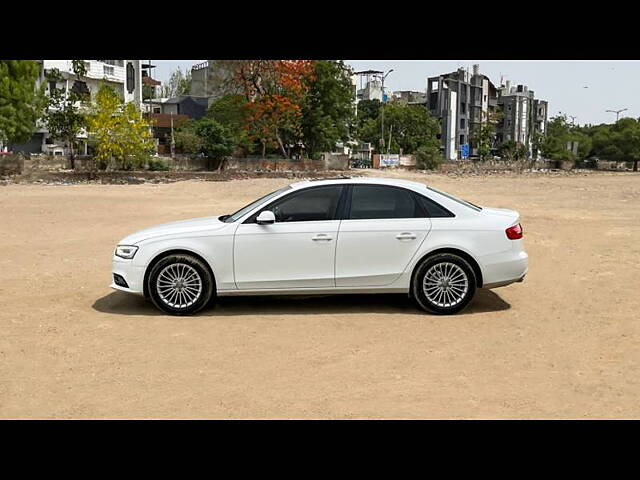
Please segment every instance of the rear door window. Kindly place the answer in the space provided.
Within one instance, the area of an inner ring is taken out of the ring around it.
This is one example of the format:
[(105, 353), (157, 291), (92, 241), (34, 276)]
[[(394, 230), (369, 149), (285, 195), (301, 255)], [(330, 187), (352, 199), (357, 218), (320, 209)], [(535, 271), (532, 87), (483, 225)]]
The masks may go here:
[(352, 190), (351, 203), (349, 219), (382, 219), (405, 218), (417, 218), (424, 217), (422, 210), (415, 200), (413, 194), (409, 190), (381, 185), (353, 185)]

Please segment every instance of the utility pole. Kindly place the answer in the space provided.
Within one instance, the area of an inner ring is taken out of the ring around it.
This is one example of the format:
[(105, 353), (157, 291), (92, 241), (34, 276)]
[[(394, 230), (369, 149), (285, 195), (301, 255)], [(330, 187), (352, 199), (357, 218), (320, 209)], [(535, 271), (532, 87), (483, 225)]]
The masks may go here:
[(173, 112), (170, 112), (170, 116), (171, 134), (171, 143), (170, 145), (171, 151), (170, 150), (171, 158), (174, 158), (175, 143), (174, 138), (174, 131), (173, 116)]
[(606, 112), (615, 113), (616, 113), (616, 123), (618, 122), (620, 113), (625, 111), (629, 109), (627, 108), (619, 110), (606, 110)]
[(381, 117), (381, 150), (382, 152), (382, 147), (384, 147), (384, 82), (386, 78), (390, 73), (394, 71), (394, 69), (391, 69), (385, 73), (382, 77), (382, 84), (381, 86), (382, 90), (382, 94)]

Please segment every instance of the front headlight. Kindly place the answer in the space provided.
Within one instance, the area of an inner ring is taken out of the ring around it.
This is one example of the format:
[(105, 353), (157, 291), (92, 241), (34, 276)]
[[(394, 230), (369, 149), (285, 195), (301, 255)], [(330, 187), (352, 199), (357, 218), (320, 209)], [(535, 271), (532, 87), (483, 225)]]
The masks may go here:
[(132, 259), (139, 248), (136, 246), (122, 245), (118, 245), (115, 250), (115, 255), (122, 258), (127, 259)]

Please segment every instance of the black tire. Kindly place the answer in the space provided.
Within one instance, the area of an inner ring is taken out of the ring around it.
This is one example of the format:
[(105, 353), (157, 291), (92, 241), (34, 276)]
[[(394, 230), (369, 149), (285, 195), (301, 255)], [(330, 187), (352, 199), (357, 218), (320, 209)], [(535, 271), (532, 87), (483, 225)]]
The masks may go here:
[[(441, 315), (454, 314), (460, 312), (467, 306), (474, 296), (476, 291), (476, 277), (470, 264), (463, 258), (457, 255), (448, 253), (444, 253), (431, 256), (425, 259), (414, 272), (412, 284), (412, 296), (419, 306), (425, 311)], [(439, 296), (441, 291), (433, 287), (434, 281), (434, 274), (440, 274), (437, 272), (452, 272), (445, 282), (446, 289), (440, 301), (433, 298)], [(429, 271), (429, 276), (427, 288), (428, 296), (424, 286), (425, 276)], [(455, 279), (456, 284), (451, 284), (451, 278)], [(466, 284), (462, 283), (462, 279), (466, 280)], [(448, 303), (445, 299), (449, 299)]]
[[(148, 277), (148, 290), (150, 298), (156, 307), (165, 312), (174, 315), (188, 315), (196, 313), (209, 304), (215, 295), (214, 280), (207, 266), (198, 258), (185, 254), (177, 254), (164, 257), (154, 265)], [(191, 283), (187, 285), (179, 284), (176, 289), (161, 291), (162, 285), (168, 285), (167, 274), (176, 277), (179, 282), (186, 277)], [(172, 295), (181, 300), (171, 301)], [(158, 278), (162, 273), (162, 279), (158, 283)], [(200, 291), (197, 295), (193, 292), (196, 290)]]

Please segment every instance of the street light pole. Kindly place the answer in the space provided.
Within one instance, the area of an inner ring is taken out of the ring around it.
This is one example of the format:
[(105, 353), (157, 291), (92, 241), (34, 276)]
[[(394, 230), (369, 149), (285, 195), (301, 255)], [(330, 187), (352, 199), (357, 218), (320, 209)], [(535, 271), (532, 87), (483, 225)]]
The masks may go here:
[(618, 122), (620, 113), (624, 112), (625, 111), (629, 109), (627, 108), (619, 110), (606, 110), (606, 112), (615, 113), (616, 113), (616, 123)]
[(380, 141), (381, 149), (384, 145), (384, 82), (386, 78), (390, 73), (394, 71), (394, 69), (391, 69), (385, 73), (382, 77), (382, 83), (381, 87), (382, 89), (382, 96), (381, 117), (381, 143)]

